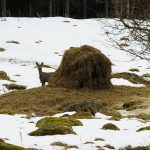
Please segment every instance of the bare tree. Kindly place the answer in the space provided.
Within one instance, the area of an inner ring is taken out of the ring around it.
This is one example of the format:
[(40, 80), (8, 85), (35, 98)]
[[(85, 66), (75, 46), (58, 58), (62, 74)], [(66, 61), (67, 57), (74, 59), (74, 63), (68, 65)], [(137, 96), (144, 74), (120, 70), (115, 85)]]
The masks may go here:
[(65, 16), (68, 17), (69, 17), (69, 0), (65, 0)]
[[(136, 57), (150, 61), (150, 5), (149, 0), (115, 0), (115, 4), (116, 14), (118, 18), (116, 19), (114, 24), (107, 24), (107, 28), (109, 25), (109, 31), (106, 31), (107, 35), (111, 38), (111, 42), (112, 40), (114, 45), (115, 42), (115, 46), (121, 50), (125, 51)], [(115, 38), (115, 34), (120, 34), (119, 39)], [(110, 31), (110, 27), (112, 30), (114, 31)], [(121, 36), (122, 33), (122, 38)]]
[(52, 17), (52, 0), (49, 0), (49, 16)]
[(83, 18), (87, 18), (87, 0), (83, 0)]
[(0, 13), (2, 13), (2, 17), (6, 17), (6, 0), (1, 0), (1, 8), (2, 12)]

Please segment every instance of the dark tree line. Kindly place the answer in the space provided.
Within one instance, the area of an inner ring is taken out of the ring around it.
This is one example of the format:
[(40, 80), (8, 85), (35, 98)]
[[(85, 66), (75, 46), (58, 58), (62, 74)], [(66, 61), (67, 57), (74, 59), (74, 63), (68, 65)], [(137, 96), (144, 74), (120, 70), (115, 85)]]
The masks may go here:
[[(122, 10), (121, 14), (122, 13), (123, 13), (125, 18), (131, 15), (131, 13), (134, 14), (136, 13), (138, 19), (138, 14), (143, 12), (139, 9), (141, 5), (142, 6), (150, 0), (126, 0), (126, 4), (122, 3), (123, 0), (0, 0), (0, 16), (8, 16), (19, 17), (17, 16), (24, 17), (35, 17), (39, 16), (43, 17), (54, 16), (62, 16), (76, 18), (84, 18), (103, 17), (108, 18), (118, 17), (118, 10)], [(123, 6), (125, 5), (126, 7)]]

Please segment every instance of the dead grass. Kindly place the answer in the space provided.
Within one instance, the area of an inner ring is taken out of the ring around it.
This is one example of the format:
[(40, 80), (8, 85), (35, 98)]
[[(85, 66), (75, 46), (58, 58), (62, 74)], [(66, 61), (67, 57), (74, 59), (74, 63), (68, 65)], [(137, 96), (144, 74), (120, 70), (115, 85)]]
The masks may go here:
[(50, 115), (54, 114), (58, 112), (64, 112), (68, 107), (71, 104), (88, 101), (99, 103), (106, 103), (108, 107), (113, 108), (111, 109), (117, 108), (121, 108), (124, 103), (124, 102), (128, 102), (129, 100), (134, 101), (139, 101), (139, 99), (144, 99), (143, 103), (149, 101), (150, 93), (150, 89), (149, 87), (145, 87), (137, 88), (120, 86), (116, 86), (112, 89), (106, 90), (95, 90), (83, 89), (81, 90), (61, 88), (43, 87), (36, 88), (27, 90), (15, 91), (5, 94), (0, 96), (0, 113), (8, 113), (12, 114), (19, 113), (25, 113), (27, 114), (34, 113), (37, 115)]
[(118, 73), (112, 74), (112, 78), (122, 78), (127, 80), (135, 84), (139, 84), (150, 85), (150, 81), (148, 81), (144, 80), (143, 76), (139, 76), (134, 73), (122, 72), (123, 73)]
[(66, 50), (63, 57), (60, 65), (56, 71), (54, 73), (49, 79), (49, 86), (55, 87), (74, 88), (78, 89), (80, 88), (99, 89), (108, 89), (112, 87), (112, 85), (110, 81), (111, 75), (111, 63), (109, 59), (99, 50), (91, 46), (87, 45), (84, 45), (80, 47), (71, 47), (70, 49)]

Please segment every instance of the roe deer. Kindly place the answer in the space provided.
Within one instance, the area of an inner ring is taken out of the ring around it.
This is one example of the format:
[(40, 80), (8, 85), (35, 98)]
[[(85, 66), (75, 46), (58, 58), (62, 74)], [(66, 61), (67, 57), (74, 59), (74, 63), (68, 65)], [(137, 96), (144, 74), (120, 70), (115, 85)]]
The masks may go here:
[(42, 68), (44, 64), (43, 65), (43, 61), (40, 65), (37, 61), (36, 64), (36, 65), (38, 69), (39, 73), (39, 77), (43, 87), (44, 85), (45, 87), (45, 83), (48, 82), (49, 78), (53, 73), (54, 72), (48, 72), (50, 73), (46, 72), (42, 72)]

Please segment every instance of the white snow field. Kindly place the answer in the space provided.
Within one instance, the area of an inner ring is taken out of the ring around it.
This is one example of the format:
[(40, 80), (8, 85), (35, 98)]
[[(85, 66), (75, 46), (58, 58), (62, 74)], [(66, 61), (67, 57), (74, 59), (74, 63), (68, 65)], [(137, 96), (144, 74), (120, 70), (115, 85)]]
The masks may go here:
[[(139, 68), (138, 76), (150, 72), (149, 63), (145, 61), (131, 58), (126, 52), (120, 51), (115, 48), (111, 46), (111, 42), (105, 34), (105, 23), (114, 23), (114, 20), (110, 19), (94, 19), (80, 20), (68, 18), (58, 17), (54, 17), (52, 18), (6, 18), (6, 21), (0, 21), (0, 47), (1, 47), (7, 50), (0, 53), (0, 70), (3, 70), (7, 72), (11, 79), (17, 81), (16, 83), (25, 85), (29, 88), (37, 87), (41, 85), (39, 81), (37, 68), (35, 68), (35, 61), (42, 62), (56, 69), (60, 64), (64, 51), (70, 47), (77, 47), (86, 44), (93, 46), (101, 50), (105, 55), (109, 57), (113, 64), (112, 69), (112, 73), (121, 72), (126, 72), (132, 68)], [(128, 82), (122, 80), (114, 79), (113, 84), (119, 85), (135, 86), (135, 87), (144, 85), (134, 85)], [(7, 92), (7, 89), (3, 86), (3, 82), (1, 80), (0, 85), (0, 94)], [(16, 41), (21, 44), (7, 43), (7, 41)], [(53, 69), (44, 69), (44, 71), (56, 71)], [(118, 37), (123, 37), (123, 35), (118, 35)], [(21, 76), (15, 76), (19, 74)]]
[[(56, 142), (61, 142), (65, 143), (69, 145), (74, 145), (78, 146), (80, 150), (97, 150), (96, 146), (100, 146), (104, 148), (105, 144), (109, 144), (115, 147), (115, 149), (119, 149), (121, 147), (125, 147), (129, 145), (132, 145), (133, 147), (140, 146), (138, 145), (144, 146), (149, 145), (150, 141), (150, 131), (146, 131), (138, 132), (135, 131), (142, 127), (149, 126), (150, 122), (142, 122), (142, 121), (135, 118), (130, 119), (126, 118), (119, 121), (112, 121), (108, 120), (109, 117), (99, 113), (97, 113), (96, 116), (101, 118), (93, 119), (80, 119), (80, 120), (83, 124), (84, 125), (79, 127), (75, 126), (74, 125), (73, 129), (77, 134), (78, 135), (67, 134), (69, 135), (65, 135), (43, 136), (38, 136), (36, 137), (27, 135), (31, 132), (37, 129), (34, 124), (43, 117), (34, 117), (30, 119), (23, 118), (26, 116), (20, 115), (11, 116), (9, 115), (0, 115), (0, 120), (1, 124), (0, 131), (0, 137), (4, 139), (8, 143), (19, 145), (28, 148), (35, 148), (45, 150), (62, 150), (62, 147), (55, 146), (51, 146), (51, 143)], [(105, 130), (101, 129), (104, 124), (106, 124), (107, 123), (112, 123), (118, 126), (120, 130), (119, 131)], [(97, 138), (102, 138), (106, 141), (93, 141)], [(93, 142), (93, 144), (85, 144), (85, 142)], [(69, 113), (70, 115), (74, 113), (73, 111), (73, 113)], [(62, 115), (57, 115), (60, 116)]]
[[(150, 65), (147, 61), (134, 59), (126, 53), (118, 50), (111, 46), (110, 42), (104, 31), (105, 25), (103, 24), (107, 22), (114, 23), (114, 20), (108, 19), (91, 19), (81, 20), (59, 17), (54, 17), (52, 18), (6, 18), (6, 21), (0, 20), (0, 47), (6, 49), (4, 52), (0, 52), (0, 70), (6, 71), (11, 80), (15, 80), (17, 84), (25, 85), (29, 88), (37, 87), (41, 85), (37, 68), (35, 68), (35, 62), (42, 62), (56, 69), (60, 64), (64, 51), (70, 47), (78, 47), (85, 44), (93, 46), (101, 50), (105, 55), (109, 57), (113, 64), (112, 69), (112, 73), (121, 72), (129, 72), (128, 70), (132, 68), (136, 68), (140, 70), (135, 74), (142, 75), (146, 73), (150, 73)], [(78, 135), (63, 135), (31, 137), (27, 134), (36, 129), (35, 124), (42, 117), (34, 117), (30, 119), (23, 118), (23, 115), (13, 115), (15, 116), (0, 114), (0, 138), (3, 138), (6, 142), (26, 147), (35, 148), (45, 150), (59, 150), (63, 147), (52, 147), (50, 144), (57, 141), (66, 143), (69, 145), (77, 145), (80, 150), (97, 150), (96, 146), (101, 146), (105, 149), (103, 146), (107, 144), (114, 146), (116, 150), (129, 145), (136, 146), (143, 146), (150, 145), (150, 131), (135, 132), (141, 127), (149, 126), (150, 122), (144, 122), (135, 118), (127, 119), (122, 119), (119, 121), (113, 121), (107, 120), (111, 117), (98, 113), (97, 112), (96, 117), (101, 117), (98, 119), (83, 119), (81, 120), (84, 126), (80, 127), (72, 127), (77, 134)], [(145, 86), (143, 84), (135, 84), (123, 79), (117, 79), (113, 78), (111, 82), (115, 85), (123, 85), (137, 87)], [(121, 131), (102, 130), (101, 127), (106, 123), (113, 123), (119, 127)], [(3, 85), (12, 81), (0, 80), (0, 95), (9, 92)], [(56, 70), (49, 68), (43, 68), (44, 71), (50, 72)], [(18, 41), (20, 44), (7, 43), (7, 41)], [(95, 138), (102, 138), (106, 141), (94, 141)], [(94, 142), (94, 144), (83, 144), (88, 141)], [(56, 114), (56, 117), (59, 117), (63, 114)], [(73, 115), (74, 112), (68, 113)], [(121, 37), (124, 35), (117, 35)]]

